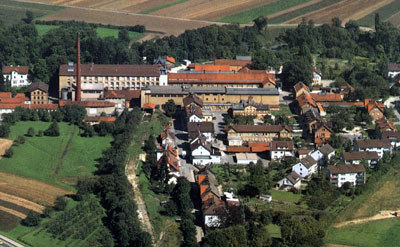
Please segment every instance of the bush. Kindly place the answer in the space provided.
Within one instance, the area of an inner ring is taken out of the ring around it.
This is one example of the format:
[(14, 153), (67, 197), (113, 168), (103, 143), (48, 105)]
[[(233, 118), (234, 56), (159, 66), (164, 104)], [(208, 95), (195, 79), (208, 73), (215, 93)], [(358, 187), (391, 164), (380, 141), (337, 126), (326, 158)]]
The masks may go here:
[(49, 127), (48, 129), (44, 131), (44, 135), (49, 136), (59, 136), (60, 134), (59, 128), (57, 123), (58, 122), (54, 121), (53, 122)]
[(45, 133), (41, 130), (39, 130), (37, 135), (38, 137), (42, 137), (44, 134)]
[(30, 127), (27, 132), (27, 136), (32, 137), (35, 135), (35, 131), (34, 128)]
[(9, 136), (10, 130), (9, 125), (5, 124), (1, 124), (3, 125), (0, 125), (0, 137), (5, 138), (7, 138)]
[(14, 141), (19, 144), (24, 144), (25, 140), (26, 139), (22, 136), (18, 136), (16, 140)]
[(4, 155), (3, 156), (3, 157), (10, 158), (13, 156), (13, 150), (14, 149), (10, 148), (6, 150)]
[(55, 201), (54, 209), (57, 211), (62, 211), (66, 208), (67, 204), (67, 199), (66, 201), (65, 197), (61, 196), (59, 197), (57, 197), (57, 199)]
[(26, 226), (35, 226), (39, 225), (39, 224), (41, 220), (40, 214), (37, 213), (33, 211), (30, 211), (26, 218), (22, 220), (22, 222), (21, 223)]

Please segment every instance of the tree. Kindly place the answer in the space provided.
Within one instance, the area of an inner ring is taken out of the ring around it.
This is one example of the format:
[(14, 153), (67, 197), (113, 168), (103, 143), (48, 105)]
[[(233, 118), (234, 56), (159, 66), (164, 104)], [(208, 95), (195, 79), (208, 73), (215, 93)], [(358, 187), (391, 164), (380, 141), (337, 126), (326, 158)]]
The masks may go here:
[(253, 196), (259, 195), (263, 192), (267, 191), (266, 190), (266, 181), (267, 183), (266, 177), (264, 173), (264, 169), (261, 160), (258, 160), (257, 163), (249, 166), (250, 174), (246, 186), (245, 184), (245, 189), (244, 193), (248, 196), (255, 197)]
[(174, 116), (176, 112), (177, 108), (177, 106), (174, 101), (174, 100), (171, 99), (169, 100), (163, 105), (162, 104), (162, 108), (167, 116), (170, 117)]
[(44, 135), (49, 136), (59, 136), (60, 134), (59, 127), (56, 121), (53, 121), (53, 122), (49, 127), (48, 129), (44, 131)]
[(93, 126), (85, 124), (83, 126), (83, 133), (80, 135), (83, 137), (93, 137), (95, 133), (95, 131), (93, 127)]
[(263, 16), (259, 16), (259, 17), (253, 20), (254, 24), (254, 26), (258, 31), (258, 32), (262, 31), (265, 27), (267, 27), (268, 22), (268, 18), (267, 18)]
[(29, 24), (33, 21), (34, 17), (34, 15), (32, 11), (28, 10), (26, 12), (26, 18), (22, 19), (28, 24)]
[(375, 19), (374, 17), (375, 25), (375, 30), (378, 31), (380, 27), (381, 23), (380, 22), (380, 17), (379, 13), (375, 13)]
[(283, 66), (282, 77), (282, 82), (283, 80), (284, 87), (292, 89), (295, 84), (299, 82), (302, 82), (308, 86), (311, 85), (312, 79), (312, 66), (311, 64), (306, 62), (301, 59), (296, 59), (296, 60), (288, 62)]
[(314, 219), (310, 217), (301, 220), (294, 218), (283, 221), (281, 228), (281, 233), (283, 241), (287, 246), (323, 246), (324, 242), (323, 240), (324, 232), (321, 227), (319, 223)]
[(1, 124), (0, 127), (0, 137), (5, 138), (7, 138), (9, 136), (10, 132), (10, 128), (8, 124)]
[(24, 144), (25, 140), (26, 139), (22, 136), (18, 136), (15, 141), (17, 144)]
[(65, 209), (67, 205), (67, 201), (64, 196), (61, 196), (57, 197), (55, 201), (54, 208), (57, 211), (63, 211)]
[(180, 229), (182, 233), (183, 237), (183, 241), (181, 245), (183, 247), (194, 247), (198, 246), (197, 244), (197, 240), (196, 235), (197, 235), (195, 226), (192, 219), (188, 218), (186, 218), (182, 220), (180, 224)]
[(4, 157), (9, 158), (11, 158), (13, 156), (13, 152), (14, 153), (12, 148), (11, 147), (9, 148), (5, 151)]
[(41, 130), (39, 130), (37, 135), (38, 137), (42, 137), (44, 134), (45, 133)]
[(64, 119), (62, 119), (66, 122), (69, 122), (75, 124), (81, 123), (84, 119), (86, 115), (86, 111), (85, 107), (77, 105), (66, 105), (60, 109), (63, 114)]
[(23, 219), (21, 223), (26, 226), (35, 226), (39, 225), (39, 224), (41, 220), (40, 214), (37, 213), (33, 211), (30, 211), (25, 219)]
[(271, 246), (272, 242), (272, 240), (267, 230), (263, 225), (257, 224), (257, 225), (252, 222), (250, 222), (247, 228), (248, 240), (248, 242), (249, 246), (254, 247), (267, 247)]
[(27, 136), (32, 137), (35, 135), (35, 131), (33, 127), (30, 127), (27, 132)]
[(182, 215), (189, 214), (193, 208), (193, 204), (191, 199), (190, 196), (190, 192), (191, 188), (190, 183), (185, 177), (179, 177), (176, 185), (173, 192), (173, 197), (178, 209), (178, 214), (182, 216)]
[(273, 120), (271, 115), (265, 115), (263, 118), (264, 123), (267, 124), (272, 124), (270, 125), (274, 124), (274, 120)]

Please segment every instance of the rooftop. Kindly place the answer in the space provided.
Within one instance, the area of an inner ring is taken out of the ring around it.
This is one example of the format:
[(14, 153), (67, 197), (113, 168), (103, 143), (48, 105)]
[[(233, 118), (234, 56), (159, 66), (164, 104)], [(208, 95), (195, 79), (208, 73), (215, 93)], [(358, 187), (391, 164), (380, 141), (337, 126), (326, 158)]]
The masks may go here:
[(19, 74), (28, 74), (29, 70), (29, 67), (27, 66), (21, 66), (17, 65), (19, 66), (3, 66), (2, 69), (2, 73), (5, 74), (9, 74), (13, 71), (15, 71)]
[(343, 154), (342, 152), (343, 158), (343, 159), (347, 161), (360, 160), (364, 159), (365, 160), (376, 160), (379, 158), (377, 152), (344, 152)]
[[(81, 76), (133, 76), (160, 77), (160, 70), (159, 66), (149, 65), (137, 65), (115, 64), (95, 64), (81, 64)], [(76, 76), (76, 69), (77, 65), (70, 66), (67, 64), (61, 64), (59, 70), (59, 76)]]
[(352, 165), (338, 164), (336, 165), (330, 165), (329, 164), (328, 169), (331, 174), (339, 174), (354, 173), (365, 172), (365, 169), (363, 165)]
[(357, 140), (356, 142), (358, 147), (363, 149), (364, 148), (378, 148), (391, 147), (391, 144), (389, 140), (385, 139), (371, 139), (369, 140)]

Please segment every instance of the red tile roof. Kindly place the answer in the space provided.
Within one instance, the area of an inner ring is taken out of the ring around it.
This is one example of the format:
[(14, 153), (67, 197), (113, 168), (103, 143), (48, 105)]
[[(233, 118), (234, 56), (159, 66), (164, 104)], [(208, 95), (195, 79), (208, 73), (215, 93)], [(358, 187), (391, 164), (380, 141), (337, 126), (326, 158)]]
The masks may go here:
[(251, 148), (250, 147), (238, 146), (228, 146), (227, 148), (227, 152), (230, 153), (247, 153), (251, 152)]
[(133, 99), (139, 99), (141, 96), (141, 90), (106, 90), (105, 89), (104, 94), (105, 99), (120, 99), (122, 98), (129, 101)]
[(342, 101), (342, 95), (340, 94), (333, 93), (319, 94), (315, 93), (311, 93), (310, 95), (315, 101), (320, 102), (340, 101)]
[(31, 104), (26, 108), (35, 109), (44, 109), (53, 110), (58, 109), (58, 105), (56, 104)]
[(223, 84), (259, 84), (263, 85), (268, 82), (275, 83), (275, 77), (271, 74), (265, 74), (243, 73), (168, 73), (168, 83), (173, 84), (203, 84), (207, 83), (214, 84), (218, 83)]
[(59, 106), (62, 107), (66, 105), (79, 105), (88, 108), (101, 108), (114, 107), (115, 105), (115, 103), (107, 101), (74, 101), (60, 100), (59, 102)]
[(155, 104), (151, 103), (145, 103), (142, 108), (145, 109), (155, 109)]
[(302, 108), (304, 107), (308, 104), (314, 107), (316, 107), (316, 105), (315, 101), (311, 98), (312, 97), (304, 93), (303, 93), (296, 98), (296, 99), (298, 103), (298, 105)]
[(376, 101), (377, 100), (369, 99), (365, 99), (364, 102), (365, 107), (368, 111), (369, 113), (372, 109), (377, 108), (382, 112), (384, 112), (384, 104)]
[(300, 82), (296, 84), (295, 85), (294, 87), (296, 92), (297, 92), (301, 89), (303, 88), (307, 91), (309, 92), (309, 89), (304, 83)]
[(19, 74), (28, 74), (29, 70), (29, 67), (27, 66), (3, 66), (2, 71), (3, 74), (9, 74), (13, 71), (15, 71)]
[(250, 60), (241, 60), (223, 59), (216, 59), (214, 63), (216, 64), (214, 65), (222, 65), (237, 66), (241, 66), (243, 67), (252, 64), (252, 61)]
[(293, 141), (272, 141), (271, 144), (271, 150), (274, 151), (282, 150), (289, 151), (293, 151), (294, 149)]
[(176, 63), (176, 61), (174, 57), (166, 56), (166, 61), (167, 61), (174, 64)]
[(12, 98), (12, 93), (10, 92), (0, 92), (0, 98)]
[(225, 131), (229, 131), (231, 129), (238, 133), (276, 133), (281, 131), (285, 129), (290, 132), (292, 131), (292, 130), (290, 126), (275, 125), (233, 125), (229, 126), (226, 126)]
[[(81, 64), (81, 76), (130, 76), (135, 77), (139, 76), (158, 77), (160, 76), (160, 70), (159, 66), (153, 65), (130, 65), (122, 64), (118, 65), (106, 64), (108, 65), (102, 64)], [(72, 66), (68, 66), (67, 64), (61, 64), (59, 70), (59, 76), (76, 76), (76, 63)], [(73, 67), (73, 70), (69, 71), (68, 69)]]
[(194, 65), (195, 71), (230, 71), (230, 66), (228, 65), (220, 65), (200, 64), (196, 64)]

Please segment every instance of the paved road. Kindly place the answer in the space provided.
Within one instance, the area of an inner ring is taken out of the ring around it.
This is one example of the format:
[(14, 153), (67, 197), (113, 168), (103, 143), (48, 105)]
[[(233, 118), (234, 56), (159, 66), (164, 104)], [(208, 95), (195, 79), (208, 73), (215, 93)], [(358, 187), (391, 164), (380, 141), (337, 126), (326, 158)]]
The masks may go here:
[(5, 237), (5, 236), (0, 235), (0, 239), (3, 243), (4, 244), (0, 244), (0, 247), (24, 247), (24, 246), (10, 239)]

